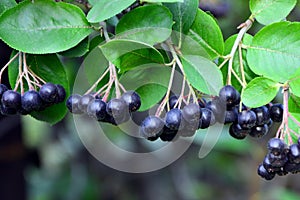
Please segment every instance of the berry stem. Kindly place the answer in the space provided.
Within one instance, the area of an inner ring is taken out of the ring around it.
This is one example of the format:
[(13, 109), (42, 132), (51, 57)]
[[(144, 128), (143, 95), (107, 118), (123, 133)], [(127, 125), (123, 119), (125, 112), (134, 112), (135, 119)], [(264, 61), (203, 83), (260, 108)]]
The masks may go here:
[(20, 52), (19, 52), (11, 58), (5, 65), (1, 70), (0, 73), (0, 84), (1, 82), (1, 81), (3, 73), (7, 68), (17, 57), (18, 56), (20, 55)]
[(36, 74), (29, 68), (28, 67), (28, 72), (31, 77), (38, 83), (40, 83), (40, 82), (44, 84), (47, 82), (44, 80)]
[(106, 70), (98, 80), (93, 84), (91, 88), (87, 90), (85, 94), (89, 94), (90, 93), (96, 88), (99, 83), (106, 75), (108, 73), (110, 69), (108, 67)]
[(225, 60), (217, 67), (220, 69), (228, 62), (229, 58), (230, 57), (226, 57)]
[(28, 66), (26, 60), (26, 55), (27, 54), (23, 53), (23, 70), (25, 77), (26, 80), (29, 88), (29, 90), (33, 90), (34, 88), (32, 84), (31, 85), (31, 80), (28, 73)]
[(243, 84), (243, 88), (245, 88), (244, 86), (248, 85), (247, 84), (245, 77), (244, 67), (243, 62), (242, 51), (241, 42), (240, 42), (238, 47), (239, 59), (240, 68), (242, 79)]
[(233, 70), (232, 71), (233, 65), (233, 61), (235, 53), (236, 52), (239, 45), (243, 38), (243, 37), (252, 25), (253, 23), (252, 17), (251, 19), (248, 19), (245, 23), (241, 24), (238, 28), (242, 28), (241, 29), (238, 34), (233, 46), (229, 55), (230, 59), (229, 60), (228, 68), (227, 81), (227, 85), (231, 85), (231, 74)]

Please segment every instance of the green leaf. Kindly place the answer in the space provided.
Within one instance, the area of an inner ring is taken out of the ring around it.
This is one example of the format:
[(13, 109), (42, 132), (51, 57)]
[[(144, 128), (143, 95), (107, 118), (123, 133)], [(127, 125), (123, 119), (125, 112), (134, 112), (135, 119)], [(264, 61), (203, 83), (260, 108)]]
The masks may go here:
[[(52, 54), (44, 55), (33, 55), (27, 54), (26, 59), (27, 57), (27, 64), (33, 72), (43, 79), (44, 81), (62, 85), (65, 88), (67, 96), (69, 96), (69, 85), (66, 74), (64, 68), (61, 63), (56, 54)], [(30, 113), (33, 117), (39, 120), (54, 124), (58, 122), (63, 119), (67, 111), (65, 104), (65, 101), (61, 103), (57, 104), (47, 108), (43, 111)], [(16, 83), (16, 79), (19, 72), (18, 69), (18, 62), (14, 62), (9, 67), (9, 78), (12, 88), (14, 88)], [(23, 80), (24, 84), (27, 81)]]
[(195, 20), (192, 25), (188, 33), (189, 37), (190, 36), (197, 41), (200, 45), (204, 47), (212, 59), (219, 57), (223, 54), (224, 47), (224, 43), (222, 33), (215, 19), (210, 15), (199, 9), (198, 10)]
[[(254, 74), (250, 68), (246, 59), (247, 51), (246, 49), (242, 49), (242, 54), (243, 66), (245, 77), (245, 79), (247, 83), (249, 82), (257, 76), (258, 75)], [(234, 54), (233, 63), (233, 69), (241, 80), (242, 80), (242, 75), (241, 71), (239, 55), (238, 51)], [(228, 38), (225, 42), (224, 55), (226, 55), (230, 54), (232, 48), (237, 36), (237, 34), (235, 34)], [(245, 34), (243, 38), (242, 43), (245, 45), (250, 45), (252, 41), (253, 38), (254, 37), (248, 34)], [(237, 90), (241, 92), (242, 88), (242, 87), (238, 80), (237, 80), (235, 76), (232, 76), (232, 81), (231, 79), (232, 84)], [(227, 79), (228, 65), (228, 61), (222, 68), (221, 70), (223, 74), (224, 80), (225, 82)], [(225, 59), (221, 59), (220, 58), (219, 63), (220, 65), (224, 60)]]
[(117, 40), (112, 40), (100, 46), (101, 49), (106, 58), (119, 68), (121, 72), (124, 72), (147, 63), (164, 63), (163, 57), (158, 50), (149, 45), (140, 42), (122, 39), (115, 39)]
[(297, 0), (250, 0), (250, 9), (252, 13), (252, 16), (255, 17), (258, 22), (265, 25), (280, 21), (286, 17), (288, 16), (288, 15), (295, 6), (297, 2)]
[(197, 0), (184, 0), (184, 2), (180, 3), (181, 2), (171, 3), (165, 3), (164, 5), (169, 8), (173, 15), (173, 19), (175, 22), (173, 29), (181, 33), (187, 33), (193, 22), (195, 18), (198, 8), (199, 1)]
[(89, 12), (87, 16), (88, 21), (92, 23), (95, 23), (103, 21), (110, 18), (119, 13), (123, 10), (128, 7), (136, 1), (134, 0), (100, 0), (98, 1), (93, 3), (94, 6), (92, 8)]
[(83, 65), (85, 71), (86, 77), (89, 83), (91, 84), (95, 83), (108, 66), (109, 65), (108, 61), (103, 54), (100, 48), (95, 48), (90, 52), (84, 60)]
[(247, 60), (250, 67), (253, 72), (259, 75), (262, 75), (275, 81), (283, 83), (287, 81), (296, 71), (299, 67), (300, 59), (300, 47), (299, 49), (300, 41), (300, 23), (296, 22), (293, 23), (289, 22), (280, 22), (265, 27), (256, 34), (253, 39), (252, 44), (248, 47)]
[(290, 89), (292, 93), (293, 94), (299, 97), (300, 97), (300, 66), (293, 76), (289, 79), (289, 83)]
[(294, 96), (296, 95), (291, 94), (289, 98), (288, 104), (288, 108), (289, 112), (294, 113), (300, 113), (300, 97)]
[(198, 42), (189, 36), (187, 34), (183, 39), (182, 41), (181, 48), (180, 50), (183, 55), (195, 55), (200, 56), (210, 59), (212, 58), (210, 56), (204, 47)]
[(184, 0), (141, 0), (141, 2), (157, 3), (163, 2), (161, 3), (165, 2), (166, 3), (171, 2), (169, 3), (176, 2), (184, 2)]
[(213, 95), (217, 95), (222, 87), (223, 85), (223, 81), (221, 72), (215, 64), (206, 58), (200, 56), (190, 55), (185, 55), (181, 57), (181, 58), (184, 70), (186, 77), (193, 87), (194, 87), (198, 90), (206, 94)]
[(243, 103), (247, 106), (253, 108), (262, 106), (272, 101), (275, 97), (278, 92), (280, 85), (276, 82), (267, 78), (261, 77), (257, 77), (250, 82), (242, 92), (241, 96), (242, 100)]
[(11, 8), (17, 5), (16, 1), (14, 0), (1, 0), (0, 5), (0, 15), (6, 10)]
[(86, 19), (84, 14), (81, 9), (73, 5), (61, 2), (56, 3), (50, 0), (35, 0), (34, 2), (30, 1), (25, 1), (6, 11), (0, 16), (0, 36), (3, 41), (13, 48), (27, 53), (36, 54), (56, 53), (57, 52), (67, 50), (75, 46), (93, 31)]
[(172, 15), (170, 11), (166, 7), (158, 5), (152, 5), (140, 7), (135, 9), (123, 16), (117, 25), (116, 29), (117, 37), (118, 38), (128, 39), (140, 41), (152, 45), (165, 41), (171, 34), (172, 30), (171, 29), (173, 24)]
[(80, 57), (85, 55), (89, 50), (89, 39), (87, 38), (83, 40), (79, 43), (79, 44), (72, 48), (66, 51), (65, 51), (58, 53), (62, 56), (69, 57)]
[(170, 78), (171, 70), (169, 67), (164, 67), (163, 65), (155, 64), (147, 64), (143, 66), (127, 72), (120, 78), (120, 83), (128, 90), (133, 90), (137, 91), (141, 98), (141, 103), (142, 101), (141, 108), (138, 110), (141, 111), (147, 110), (150, 108), (161, 100), (165, 94), (167, 90), (168, 84)]

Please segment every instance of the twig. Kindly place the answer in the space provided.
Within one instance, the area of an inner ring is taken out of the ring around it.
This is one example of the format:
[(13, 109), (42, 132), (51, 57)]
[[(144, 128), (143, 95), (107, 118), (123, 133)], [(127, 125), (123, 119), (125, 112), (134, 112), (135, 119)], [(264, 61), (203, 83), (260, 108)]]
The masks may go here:
[(97, 81), (93, 84), (91, 88), (87, 90), (85, 94), (89, 94), (90, 93), (96, 88), (99, 83), (106, 75), (109, 71), (110, 70), (108, 67), (107, 69)]
[(4, 67), (1, 69), (0, 74), (0, 84), (1, 82), (1, 81), (3, 73), (11, 63), (15, 60), (18, 55), (19, 57), (20, 52), (19, 52), (11, 58), (8, 63), (6, 63)]
[(239, 57), (240, 68), (242, 79), (244, 86), (248, 85), (247, 84), (245, 77), (244, 67), (243, 63), (242, 52), (241, 43), (240, 41), (238, 49)]

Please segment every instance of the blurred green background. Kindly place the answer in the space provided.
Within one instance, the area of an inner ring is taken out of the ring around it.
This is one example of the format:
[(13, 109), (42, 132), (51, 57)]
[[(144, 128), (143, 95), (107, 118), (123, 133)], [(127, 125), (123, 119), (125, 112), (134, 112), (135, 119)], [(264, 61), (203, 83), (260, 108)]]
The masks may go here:
[[(137, 200), (141, 199), (148, 200), (167, 200), (171, 199), (178, 200), (208, 200), (212, 199), (237, 200), (241, 199), (258, 200), (300, 200), (300, 175), (290, 175), (282, 177), (277, 176), (274, 180), (269, 182), (262, 179), (257, 175), (257, 167), (266, 154), (266, 144), (269, 138), (275, 135), (277, 125), (275, 124), (269, 134), (262, 139), (258, 140), (249, 137), (241, 142), (230, 137), (225, 127), (219, 141), (212, 151), (204, 159), (199, 159), (198, 155), (205, 133), (198, 133), (193, 144), (183, 156), (175, 162), (161, 170), (143, 174), (133, 174), (120, 172), (103, 165), (88, 153), (81, 142), (75, 128), (72, 116), (68, 114), (65, 120), (56, 125), (51, 127), (47, 124), (35, 120), (30, 117), (22, 117), (23, 137), (26, 148), (36, 149), (40, 157), (41, 165), (30, 165), (24, 170), (28, 200), (92, 200), (97, 199), (102, 200)], [(236, 27), (247, 19), (250, 14), (247, 0), (202, 0), (199, 5), (204, 9), (209, 10), (217, 17), (225, 39), (238, 31)], [(125, 137), (114, 128), (111, 133), (113, 141), (139, 146), (129, 137)], [(80, 65), (80, 60), (70, 59), (64, 61), (71, 79)], [(287, 20), (300, 21), (300, 8), (299, 4)], [(260, 25), (256, 24), (249, 32), (253, 34), (260, 29)]]

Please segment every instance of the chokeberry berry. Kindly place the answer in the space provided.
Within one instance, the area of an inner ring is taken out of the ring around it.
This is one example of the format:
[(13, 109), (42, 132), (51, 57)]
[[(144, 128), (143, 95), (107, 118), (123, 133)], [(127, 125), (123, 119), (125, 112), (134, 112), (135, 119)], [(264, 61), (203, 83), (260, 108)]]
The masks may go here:
[(164, 126), (164, 123), (162, 119), (158, 117), (154, 116), (149, 116), (145, 118), (141, 125), (140, 130), (140, 135), (145, 138), (147, 139), (152, 138), (158, 137), (162, 134)]
[(51, 104), (56, 102), (58, 98), (58, 90), (56, 85), (52, 83), (48, 83), (44, 84), (40, 89), (39, 92), (40, 96), (42, 99), (44, 101)]
[(230, 85), (225, 85), (219, 92), (219, 96), (222, 101), (226, 102), (227, 107), (232, 107), (238, 104), (239, 104), (240, 100), (240, 95), (238, 91), (232, 86)]
[(129, 111), (125, 101), (122, 99), (112, 98), (107, 104), (106, 109), (107, 113), (113, 117), (115, 119), (123, 119), (125, 115), (127, 115)]
[(288, 158), (291, 163), (299, 164), (300, 162), (300, 148), (298, 144), (293, 144), (291, 145), (290, 145), (289, 149)]
[(57, 90), (57, 94), (58, 94), (57, 96), (56, 103), (60, 103), (64, 101), (66, 97), (66, 93), (65, 89), (62, 85), (58, 84), (56, 84)]
[(4, 92), (8, 90), (9, 89), (5, 86), (7, 85), (1, 84), (0, 85), (0, 99), (1, 99)]
[(288, 160), (287, 155), (283, 153), (277, 154), (276, 155), (270, 152), (271, 153), (267, 154), (269, 160), (272, 167), (278, 168), (283, 167)]
[(81, 114), (83, 113), (81, 109), (79, 108), (79, 104), (81, 97), (82, 96), (78, 94), (74, 94), (72, 95), (67, 99), (66, 104), (67, 107), (70, 112), (74, 114)]
[(21, 107), (21, 97), (20, 93), (17, 92), (12, 90), (8, 90), (3, 93), (1, 101), (3, 106), (5, 106), (7, 108), (13, 108), (17, 110)]
[(224, 124), (235, 123), (237, 123), (238, 117), (238, 112), (237, 108), (236, 108), (229, 110), (225, 111), (225, 115)]
[(91, 94), (86, 94), (84, 95), (80, 98), (80, 100), (78, 106), (81, 111), (83, 112), (87, 112), (87, 108), (90, 103), (91, 102), (95, 99), (93, 95)]
[(167, 112), (165, 120), (165, 123), (166, 127), (167, 127), (172, 130), (178, 130), (182, 128), (183, 126), (182, 114), (180, 109), (174, 108)]
[(250, 110), (246, 110), (241, 112), (238, 114), (238, 123), (241, 127), (241, 128), (245, 129), (249, 129), (255, 126), (256, 122), (256, 114), (252, 111)]
[(173, 130), (165, 126), (164, 126), (162, 134), (160, 135), (160, 139), (163, 141), (170, 141), (168, 142), (175, 140), (176, 135), (177, 137), (177, 132), (178, 132), (177, 130)]
[(199, 121), (199, 123), (198, 128), (203, 129), (208, 128), (210, 126), (214, 125), (216, 122), (216, 120), (213, 112), (210, 110), (206, 108), (201, 108), (202, 115)]
[(2, 115), (15, 115), (17, 113), (17, 109), (13, 108), (10, 108), (5, 106), (1, 104), (0, 105), (0, 110)]
[(267, 107), (266, 106), (262, 106), (260, 107), (251, 109), (255, 112), (256, 116), (256, 125), (262, 125), (268, 123), (270, 119), (269, 111)]
[(273, 138), (268, 141), (268, 146), (267, 146), (270, 153), (275, 154), (273, 155), (278, 155), (282, 153), (283, 152), (285, 148), (285, 144), (281, 139), (277, 138)]
[(141, 104), (141, 100), (139, 95), (134, 91), (128, 91), (124, 93), (121, 98), (125, 101), (128, 107), (130, 112), (134, 112), (138, 110), (140, 108)]
[(173, 109), (175, 106), (178, 100), (178, 96), (174, 95), (172, 95), (169, 99), (169, 105), (170, 109)]
[(224, 123), (225, 118), (226, 104), (226, 103), (219, 98), (217, 97), (216, 97), (211, 101), (207, 102), (206, 107), (208, 109), (212, 111), (215, 117), (216, 121), (221, 122), (219, 123)]
[(267, 180), (271, 180), (275, 177), (275, 173), (269, 172), (265, 169), (263, 165), (262, 164), (260, 165), (259, 166), (257, 171), (258, 175)]
[(289, 172), (294, 174), (295, 173), (299, 173), (300, 171), (300, 164), (298, 164), (292, 163), (288, 161), (284, 166), (284, 168), (283, 166), (284, 171)]
[(198, 104), (200, 108), (205, 108), (206, 106), (206, 100), (204, 98), (200, 98), (199, 100), (198, 98)]
[(281, 122), (283, 117), (283, 105), (281, 104), (274, 104), (270, 107), (269, 111), (271, 119), (275, 122)]
[(188, 122), (193, 123), (198, 123), (200, 118), (201, 118), (202, 114), (201, 110), (198, 104), (194, 103), (191, 103), (187, 105), (183, 108), (182, 113), (183, 118)]
[(103, 121), (106, 117), (107, 113), (106, 112), (106, 103), (99, 99), (94, 99), (94, 100), (90, 102), (87, 108), (87, 114), (91, 117), (99, 121)]
[(234, 124), (236, 123), (232, 124), (231, 124), (229, 129), (229, 133), (233, 138), (241, 140), (245, 138), (246, 138), (246, 137), (250, 132), (252, 130), (248, 129), (242, 129), (240, 125), (238, 124)]
[(258, 138), (262, 137), (268, 133), (269, 129), (267, 124), (262, 124), (264, 125), (256, 126), (252, 127), (250, 132), (249, 135), (253, 137)]
[(26, 92), (25, 92), (21, 98), (21, 102), (22, 106), (23, 109), (30, 113), (30, 112), (34, 111), (38, 111), (42, 108), (43, 104), (43, 101), (38, 92), (33, 90), (31, 90)]

